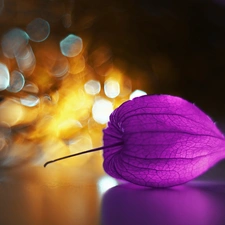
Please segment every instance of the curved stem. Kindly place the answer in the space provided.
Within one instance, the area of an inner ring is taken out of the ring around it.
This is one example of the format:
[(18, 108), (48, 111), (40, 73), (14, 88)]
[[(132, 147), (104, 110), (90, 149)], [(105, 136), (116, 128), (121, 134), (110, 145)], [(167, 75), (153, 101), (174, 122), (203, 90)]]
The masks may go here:
[(44, 168), (45, 167), (49, 164), (53, 163), (57, 161), (63, 160), (68, 158), (80, 155), (92, 152), (98, 151), (100, 150), (109, 148), (119, 146), (123, 144), (124, 143), (120, 142), (112, 145), (107, 146), (103, 146), (96, 148), (92, 149), (77, 153), (73, 154), (58, 158), (54, 159), (55, 160), (48, 161), (44, 164)]

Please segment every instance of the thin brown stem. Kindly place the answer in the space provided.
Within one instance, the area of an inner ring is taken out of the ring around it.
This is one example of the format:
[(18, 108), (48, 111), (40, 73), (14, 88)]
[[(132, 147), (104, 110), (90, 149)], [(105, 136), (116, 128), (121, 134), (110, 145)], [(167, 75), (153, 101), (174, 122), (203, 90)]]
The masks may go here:
[(48, 164), (54, 163), (54, 162), (66, 159), (72, 157), (84, 154), (97, 151), (104, 149), (110, 148), (122, 145), (124, 143), (120, 142), (112, 145), (107, 146), (103, 146), (96, 148), (92, 149), (77, 153), (69, 155), (62, 157), (49, 161), (47, 161), (44, 165), (45, 168)]

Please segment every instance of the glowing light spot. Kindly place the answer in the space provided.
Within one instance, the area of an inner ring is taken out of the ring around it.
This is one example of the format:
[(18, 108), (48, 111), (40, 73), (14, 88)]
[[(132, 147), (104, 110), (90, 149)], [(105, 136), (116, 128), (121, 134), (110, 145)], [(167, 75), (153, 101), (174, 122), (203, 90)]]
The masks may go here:
[(110, 98), (114, 98), (118, 96), (120, 92), (120, 86), (118, 82), (113, 80), (108, 80), (110, 81), (106, 81), (104, 85), (104, 89), (106, 96), (108, 96)]
[(25, 47), (28, 43), (29, 39), (29, 37), (26, 32), (20, 29), (16, 28), (7, 32), (3, 37), (1, 42), (3, 54), (7, 57), (10, 58), (14, 58), (18, 53), (20, 49)]
[(86, 93), (91, 95), (95, 95), (99, 93), (101, 89), (101, 86), (99, 81), (93, 80), (89, 80), (89, 81), (85, 83), (84, 88)]
[(103, 176), (105, 177), (100, 178), (98, 182), (98, 185), (100, 194), (104, 194), (106, 191), (115, 186), (119, 184), (118, 183), (114, 178), (107, 176)]
[(0, 63), (0, 91), (4, 90), (9, 86), (10, 78), (8, 69), (5, 64)]
[(32, 73), (34, 69), (36, 64), (36, 60), (32, 49), (30, 46), (27, 46), (19, 50), (18, 53), (16, 57), (17, 64), (20, 70), (29, 74), (31, 74)]
[(35, 42), (41, 42), (47, 39), (50, 33), (50, 27), (49, 23), (45, 20), (40, 18), (37, 18), (28, 24), (26, 30), (31, 40)]
[(69, 120), (66, 120), (61, 123), (60, 124), (57, 129), (57, 136), (63, 139), (70, 139), (74, 137), (75, 135), (76, 137), (76, 133), (81, 130), (82, 126), (80, 122), (76, 120), (72, 119), (67, 119)]
[(68, 57), (72, 57), (76, 56), (81, 52), (83, 47), (83, 43), (81, 38), (75, 35), (71, 34), (64, 39), (60, 42), (60, 48), (63, 55)]
[(133, 98), (145, 95), (147, 95), (147, 93), (141, 90), (134, 90), (136, 91), (132, 92), (129, 99), (132, 100)]
[(12, 72), (10, 78), (10, 83), (8, 87), (7, 88), (8, 91), (11, 92), (16, 93), (18, 92), (24, 87), (25, 81), (23, 74), (20, 72), (15, 70), (15, 71)]
[(108, 122), (109, 121), (109, 117), (110, 115), (113, 111), (113, 107), (112, 103), (108, 100), (101, 98), (99, 99), (97, 99), (94, 104), (92, 109), (93, 119), (97, 122), (101, 124), (104, 124)]
[(5, 100), (0, 106), (0, 123), (5, 123), (11, 126), (15, 125), (22, 120), (24, 113), (24, 111), (21, 105), (12, 100)]
[(57, 77), (61, 77), (65, 75), (68, 71), (69, 69), (69, 65), (68, 61), (66, 57), (62, 56), (63, 57), (57, 57), (59, 58), (55, 59), (55, 61), (50, 71), (50, 73)]
[(21, 104), (28, 107), (32, 107), (36, 106), (39, 102), (39, 98), (35, 96), (31, 95), (28, 96), (24, 98), (21, 98), (20, 100)]
[(28, 93), (33, 93), (37, 94), (39, 91), (39, 90), (38, 86), (33, 83), (29, 82), (31, 83), (26, 84), (23, 89), (23, 91), (30, 92)]

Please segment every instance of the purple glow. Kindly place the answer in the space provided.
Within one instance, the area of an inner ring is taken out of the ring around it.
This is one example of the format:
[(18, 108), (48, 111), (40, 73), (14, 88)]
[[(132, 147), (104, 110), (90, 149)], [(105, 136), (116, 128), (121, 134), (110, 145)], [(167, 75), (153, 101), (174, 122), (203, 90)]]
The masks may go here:
[(134, 225), (140, 224), (161, 225), (223, 225), (225, 220), (224, 207), (225, 199), (224, 184), (215, 183), (213, 184), (195, 183), (191, 182), (187, 185), (182, 185), (178, 187), (166, 189), (156, 189), (149, 191), (149, 189), (139, 187), (139, 188), (127, 184), (114, 187), (107, 191), (103, 197), (101, 215), (101, 224), (106, 225), (127, 225), (125, 224)]
[(167, 95), (149, 95), (139, 97), (124, 103), (111, 114), (108, 126), (104, 131), (104, 146), (112, 145), (119, 142), (123, 142), (123, 145), (104, 149), (103, 152), (104, 161), (103, 166), (106, 172), (113, 177), (131, 182), (142, 186), (159, 187), (166, 187), (179, 185), (195, 178), (207, 170), (225, 157), (225, 140), (223, 135), (218, 129), (210, 118), (198, 108), (194, 105), (181, 98)]

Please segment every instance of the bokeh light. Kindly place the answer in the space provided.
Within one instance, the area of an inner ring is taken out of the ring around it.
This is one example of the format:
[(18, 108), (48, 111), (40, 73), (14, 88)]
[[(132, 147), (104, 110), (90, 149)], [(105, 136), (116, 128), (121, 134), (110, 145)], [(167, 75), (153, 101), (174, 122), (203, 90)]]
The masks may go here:
[(111, 80), (107, 80), (104, 85), (104, 89), (106, 96), (110, 98), (114, 98), (118, 96), (120, 93), (120, 86), (118, 82), (119, 81)]
[(19, 70), (27, 74), (31, 74), (33, 71), (35, 67), (36, 61), (32, 48), (28, 45), (23, 48), (22, 48), (18, 51), (16, 56), (16, 60)]
[(25, 79), (22, 73), (18, 71), (15, 70), (11, 72), (10, 77), (10, 82), (8, 88), (7, 86), (7, 91), (16, 93), (23, 89), (25, 83)]
[(118, 181), (115, 179), (111, 177), (107, 176), (104, 176), (100, 178), (98, 182), (98, 186), (100, 194), (104, 194), (106, 191), (115, 186), (118, 185)]
[(21, 104), (25, 106), (32, 107), (36, 106), (39, 102), (39, 98), (33, 95), (29, 95), (20, 99)]
[(104, 124), (108, 122), (109, 121), (109, 117), (113, 110), (113, 104), (109, 100), (102, 98), (98, 99), (97, 98), (93, 106), (92, 110), (92, 114), (95, 121), (101, 124)]
[(81, 129), (82, 128), (82, 124), (77, 120), (71, 119), (72, 118), (65, 120), (61, 123), (58, 125), (57, 132), (57, 136), (62, 139), (66, 140), (70, 140), (74, 138)]
[(32, 93), (36, 94), (40, 91), (39, 90), (38, 86), (33, 83), (29, 82), (27, 82), (23, 89), (23, 91), (30, 93)]
[(62, 56), (60, 56), (56, 58), (54, 63), (51, 69), (50, 68), (50, 73), (55, 76), (57, 77), (61, 77), (65, 75), (69, 70), (69, 63), (66, 57)]
[(81, 38), (75, 35), (71, 34), (70, 34), (60, 42), (60, 47), (62, 54), (68, 57), (74, 57), (78, 55), (82, 50), (83, 46), (83, 43)]
[(50, 33), (50, 24), (45, 20), (41, 18), (36, 18), (27, 25), (26, 29), (27, 33), (29, 36), (30, 40), (34, 41), (35, 42), (41, 42), (47, 39)]
[(24, 114), (25, 112), (22, 106), (16, 102), (12, 100), (5, 100), (0, 106), (0, 123), (4, 123), (10, 125), (8, 126), (13, 126), (19, 123), (23, 120)]
[(101, 89), (101, 86), (99, 81), (93, 80), (89, 80), (89, 81), (85, 83), (84, 88), (86, 93), (91, 95), (95, 95), (99, 93)]
[[(88, 39), (83, 40), (78, 36), (69, 32), (65, 38), (65, 33), (55, 37), (50, 34), (50, 25), (53, 30), (52, 22), (36, 17), (29, 19), (26, 25), (26, 32), (18, 26), (3, 33), (1, 41), (2, 49), (2, 56), (0, 53), (0, 91), (2, 91), (0, 106), (0, 152), (4, 154), (4, 165), (14, 165), (18, 161), (27, 158), (36, 159), (31, 162), (36, 165), (42, 165), (45, 161), (68, 154), (76, 153), (102, 145), (102, 131), (105, 127), (113, 110), (131, 97), (141, 95), (143, 91), (132, 93), (132, 79), (127, 76), (126, 69), (121, 70), (114, 64), (112, 51), (107, 45), (99, 46), (90, 53), (88, 49)], [(95, 166), (102, 171), (102, 153), (97, 154), (90, 154), (60, 162), (62, 166), (73, 165), (79, 167), (86, 166), (94, 162)], [(64, 12), (61, 18), (62, 25), (67, 28), (72, 26), (71, 16), (70, 12)], [(17, 146), (22, 149), (25, 144), (23, 153), (16, 152)], [(2, 131), (9, 129), (9, 135)]]
[(15, 29), (12, 29), (6, 33), (5, 34), (2, 38), (1, 44), (2, 46), (2, 50), (4, 55), (9, 58), (14, 58), (18, 53), (21, 49), (25, 48), (29, 41), (29, 37), (27, 33), (24, 31), (18, 28), (13, 28)]
[(10, 78), (8, 69), (5, 64), (0, 63), (0, 91), (4, 90), (9, 86)]
[(131, 100), (136, 97), (141, 97), (139, 96), (147, 95), (147, 93), (141, 90), (136, 90), (130, 94), (130, 98), (129, 99)]

